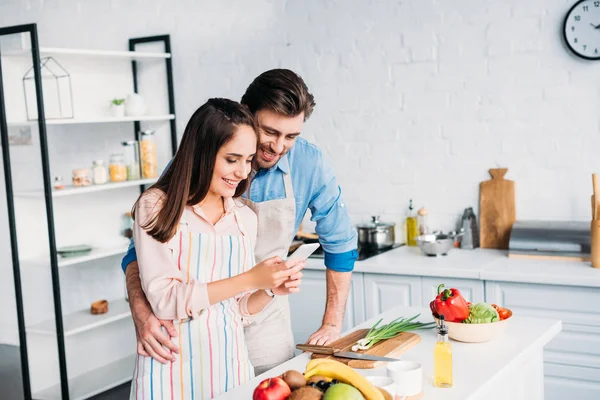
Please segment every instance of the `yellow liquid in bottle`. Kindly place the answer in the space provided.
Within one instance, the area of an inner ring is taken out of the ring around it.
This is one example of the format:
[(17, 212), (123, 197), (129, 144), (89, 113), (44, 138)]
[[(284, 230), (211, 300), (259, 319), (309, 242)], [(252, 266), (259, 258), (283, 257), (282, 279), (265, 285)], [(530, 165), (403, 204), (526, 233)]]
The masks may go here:
[(417, 242), (416, 239), (418, 235), (417, 217), (407, 217), (406, 221), (407, 237), (407, 245), (410, 246), (417, 246)]
[(434, 351), (434, 386), (441, 388), (449, 388), (453, 386), (452, 373), (452, 350), (450, 345), (447, 341), (438, 341), (435, 346)]

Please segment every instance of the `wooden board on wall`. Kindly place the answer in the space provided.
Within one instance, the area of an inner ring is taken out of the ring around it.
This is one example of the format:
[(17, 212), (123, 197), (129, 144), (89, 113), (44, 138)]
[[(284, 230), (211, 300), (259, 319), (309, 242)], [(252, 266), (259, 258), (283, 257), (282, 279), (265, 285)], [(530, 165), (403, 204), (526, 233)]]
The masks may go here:
[(492, 179), (480, 183), (480, 244), (482, 248), (508, 249), (511, 229), (516, 219), (515, 200), (515, 183), (509, 180), (505, 180), (504, 177), (508, 169), (507, 168), (489, 169)]

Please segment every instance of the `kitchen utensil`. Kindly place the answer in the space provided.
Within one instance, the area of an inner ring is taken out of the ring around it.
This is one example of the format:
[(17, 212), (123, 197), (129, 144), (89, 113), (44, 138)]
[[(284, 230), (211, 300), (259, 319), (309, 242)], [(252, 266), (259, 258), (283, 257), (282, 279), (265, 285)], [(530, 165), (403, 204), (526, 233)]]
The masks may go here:
[(508, 249), (511, 229), (516, 218), (515, 203), (515, 185), (513, 181), (503, 179), (508, 168), (489, 169), (492, 179), (480, 183), (480, 244), (482, 248)]
[(376, 356), (354, 352), (341, 351), (337, 349), (330, 346), (306, 345), (299, 344), (295, 346), (298, 350), (310, 352), (314, 354), (332, 355), (338, 358), (344, 358), (360, 360), (377, 361), (389, 362), (400, 361), (399, 359), (379, 356)]
[(421, 398), (422, 394), (423, 380), (423, 372), (421, 364), (416, 362), (403, 360), (396, 362), (387, 364), (386, 367), (387, 376), (393, 379), (395, 387), (395, 392), (396, 396), (406, 396), (407, 399), (412, 399)]
[[(379, 342), (369, 349), (364, 351), (358, 351), (361, 354), (394, 358), (407, 351), (411, 348), (420, 343), (421, 338), (418, 334), (411, 332), (405, 332), (396, 337)], [(340, 358), (330, 355), (313, 353), (311, 358), (330, 358), (345, 364), (356, 369), (371, 369), (384, 365), (384, 361), (356, 360), (345, 358)], [(330, 344), (329, 347), (335, 348), (339, 351), (351, 351), (352, 346), (360, 339), (364, 338), (370, 329), (359, 329), (345, 336)]]
[(591, 265), (596, 268), (600, 268), (600, 220), (595, 220), (591, 221)]
[(454, 233), (444, 234), (440, 232), (435, 232), (432, 234), (424, 235), (417, 237), (417, 245), (425, 255), (430, 256), (446, 255), (454, 246), (455, 239), (463, 233), (458, 234)]
[(360, 224), (357, 225), (358, 239), (359, 246), (375, 249), (386, 249), (392, 247), (395, 242), (395, 223), (389, 223), (381, 222), (378, 216), (373, 216), (371, 222)]
[(593, 212), (592, 210), (593, 215), (593, 219), (600, 219), (600, 176), (595, 172), (592, 176), (593, 188), (592, 204)]
[(88, 245), (82, 244), (83, 245), (64, 246), (57, 249), (57, 253), (62, 257), (68, 258), (69, 257), (75, 257), (84, 255), (92, 251), (92, 247)]
[(591, 253), (590, 240), (590, 227), (588, 223), (583, 221), (516, 221), (513, 226), (509, 244), (509, 258), (560, 259), (580, 261), (589, 261)]
[(477, 227), (476, 217), (472, 207), (467, 207), (464, 211), (462, 218), (462, 222), (461, 227), (463, 234), (460, 244), (461, 249), (474, 249), (480, 247), (479, 235), (479, 231)]
[[(512, 317), (503, 320), (489, 323), (473, 324), (450, 322), (444, 321), (445, 325), (447, 325), (449, 338), (458, 341), (468, 343), (477, 343), (489, 341), (501, 335), (505, 332)], [(439, 320), (434, 316), (435, 321), (439, 324)]]

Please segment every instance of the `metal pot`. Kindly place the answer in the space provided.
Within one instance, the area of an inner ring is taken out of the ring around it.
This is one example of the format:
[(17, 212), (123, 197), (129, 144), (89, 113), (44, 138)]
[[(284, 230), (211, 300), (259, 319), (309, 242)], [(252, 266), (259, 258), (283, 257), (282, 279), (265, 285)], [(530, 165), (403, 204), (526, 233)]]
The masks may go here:
[(379, 221), (379, 216), (372, 216), (372, 222), (357, 225), (358, 237), (358, 243), (359, 247), (374, 249), (387, 249), (392, 247), (395, 242), (395, 223), (385, 223)]

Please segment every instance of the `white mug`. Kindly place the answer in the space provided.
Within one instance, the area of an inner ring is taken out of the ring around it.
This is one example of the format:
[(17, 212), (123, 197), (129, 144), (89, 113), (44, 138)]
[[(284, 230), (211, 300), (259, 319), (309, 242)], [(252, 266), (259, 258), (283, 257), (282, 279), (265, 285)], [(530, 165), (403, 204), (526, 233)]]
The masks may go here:
[(388, 363), (386, 368), (388, 377), (392, 378), (395, 384), (395, 395), (404, 396), (414, 396), (419, 394), (422, 392), (423, 380), (423, 373), (421, 364), (410, 361), (399, 361)]

